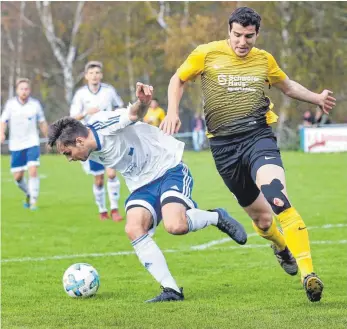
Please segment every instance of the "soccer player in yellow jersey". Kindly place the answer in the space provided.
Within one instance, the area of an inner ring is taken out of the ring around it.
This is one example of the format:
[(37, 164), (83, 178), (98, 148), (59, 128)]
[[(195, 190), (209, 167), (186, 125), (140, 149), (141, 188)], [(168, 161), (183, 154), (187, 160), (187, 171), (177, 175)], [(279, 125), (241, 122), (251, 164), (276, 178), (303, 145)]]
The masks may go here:
[[(217, 169), (230, 191), (235, 195), (239, 203), (252, 219), (254, 228), (259, 235), (272, 242), (274, 253), (283, 269), (290, 275), (296, 275), (299, 268), (303, 285), (309, 300), (315, 302), (321, 299), (323, 288), (323, 283), (313, 270), (308, 234), (306, 226), (301, 217), (289, 200), (286, 188), (285, 175), (279, 149), (275, 137), (269, 124), (276, 121), (277, 117), (270, 109), (271, 103), (264, 93), (264, 85), (265, 81), (278, 88), (286, 95), (295, 99), (318, 105), (327, 115), (335, 105), (335, 98), (331, 97), (332, 91), (324, 90), (319, 94), (310, 91), (290, 78), (279, 68), (272, 54), (254, 47), (259, 31), (261, 17), (252, 8), (242, 7), (236, 9), (229, 19), (229, 39), (198, 46), (188, 57), (171, 79), (168, 89), (168, 114), (159, 127), (165, 132), (171, 134), (177, 132), (181, 124), (178, 114), (179, 103), (182, 97), (185, 83), (201, 75), (205, 117), (211, 149)], [(274, 213), (282, 227), (283, 235), (279, 230), (274, 219)]]
[(150, 106), (143, 120), (144, 122), (154, 126), (158, 127), (165, 117), (166, 114), (164, 110), (160, 107), (157, 99), (153, 99), (151, 102)]

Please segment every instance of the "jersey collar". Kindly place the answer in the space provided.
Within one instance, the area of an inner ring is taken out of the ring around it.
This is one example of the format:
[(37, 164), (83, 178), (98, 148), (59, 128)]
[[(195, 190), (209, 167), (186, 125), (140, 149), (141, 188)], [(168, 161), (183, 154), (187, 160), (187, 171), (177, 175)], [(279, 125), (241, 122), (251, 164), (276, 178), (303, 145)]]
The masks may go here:
[(102, 146), (101, 143), (100, 138), (97, 132), (94, 127), (93, 127), (90, 125), (86, 126), (92, 131), (97, 144), (97, 151), (101, 151)]
[(98, 94), (98, 93), (100, 90), (102, 86), (101, 82), (98, 89), (95, 93), (89, 88), (89, 86), (87, 83), (87, 87), (90, 93), (92, 93), (94, 95)]

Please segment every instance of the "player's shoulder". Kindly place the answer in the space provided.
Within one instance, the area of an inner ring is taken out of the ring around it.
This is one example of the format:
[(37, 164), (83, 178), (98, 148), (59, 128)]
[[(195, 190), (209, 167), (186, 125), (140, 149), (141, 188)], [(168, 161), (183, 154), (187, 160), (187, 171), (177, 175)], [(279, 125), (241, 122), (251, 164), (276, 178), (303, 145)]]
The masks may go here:
[(263, 49), (261, 49), (254, 47), (252, 50), (253, 55), (255, 56), (259, 56), (266, 57), (266, 58), (273, 57), (272, 54), (267, 51)]
[(37, 106), (42, 107), (42, 105), (39, 99), (38, 99), (34, 97), (30, 96), (28, 100), (28, 102), (32, 104)]
[(80, 87), (75, 91), (74, 97), (77, 96), (82, 95), (87, 92), (89, 91), (88, 87), (89, 86), (85, 85)]
[(196, 49), (207, 54), (207, 53), (217, 51), (223, 51), (229, 48), (226, 40), (217, 40), (219, 41), (214, 41), (204, 44), (199, 45)]
[(101, 83), (100, 88), (104, 90), (109, 91), (115, 92), (116, 91), (114, 87), (110, 84), (105, 83)]
[(15, 105), (19, 104), (17, 98), (18, 97), (12, 97), (8, 99), (5, 103), (5, 107), (13, 105)]

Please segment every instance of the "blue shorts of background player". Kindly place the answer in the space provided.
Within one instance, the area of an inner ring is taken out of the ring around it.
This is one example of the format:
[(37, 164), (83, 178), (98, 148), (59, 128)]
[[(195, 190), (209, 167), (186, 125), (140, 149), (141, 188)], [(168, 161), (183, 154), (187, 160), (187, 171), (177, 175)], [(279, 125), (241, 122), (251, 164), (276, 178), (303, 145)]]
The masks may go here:
[(17, 172), (27, 170), (28, 167), (34, 166), (38, 167), (40, 164), (40, 147), (38, 146), (34, 146), (29, 148), (21, 150), (15, 151), (11, 151), (11, 172)]
[(163, 176), (148, 184), (132, 192), (125, 204), (127, 217), (127, 221), (125, 229), (128, 237), (131, 241), (139, 260), (150, 273), (160, 284), (163, 288), (162, 293), (154, 298), (146, 302), (178, 301), (184, 299), (182, 288), (178, 287), (168, 268), (164, 255), (156, 244), (152, 237), (158, 224), (162, 221), (165, 229), (169, 234), (180, 235), (199, 230), (211, 225), (215, 226), (227, 234), (238, 243), (242, 244), (246, 243), (247, 237), (246, 233), (242, 225), (232, 218), (228, 214), (224, 209), (219, 208), (207, 211), (198, 209), (196, 204), (192, 199), (193, 179), (188, 168), (185, 164), (181, 163), (166, 172)]

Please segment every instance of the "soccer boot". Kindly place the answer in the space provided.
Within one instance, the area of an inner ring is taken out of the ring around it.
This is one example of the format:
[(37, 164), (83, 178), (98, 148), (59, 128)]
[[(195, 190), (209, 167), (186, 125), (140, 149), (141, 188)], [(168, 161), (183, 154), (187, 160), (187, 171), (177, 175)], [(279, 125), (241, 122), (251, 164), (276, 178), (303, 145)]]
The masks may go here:
[(209, 211), (218, 213), (218, 219), (217, 228), (228, 235), (236, 242), (239, 244), (244, 245), (247, 241), (247, 234), (243, 226), (237, 221), (230, 216), (225, 209), (220, 208), (216, 208), (216, 209), (209, 210)]
[(101, 221), (104, 221), (110, 218), (107, 212), (103, 212), (99, 214), (99, 217)]
[(292, 254), (289, 250), (287, 245), (283, 251), (278, 251), (275, 245), (273, 244), (272, 243), (271, 247), (273, 250), (278, 262), (285, 272), (293, 276), (297, 274), (298, 272), (298, 266), (296, 261)]
[(118, 222), (122, 221), (123, 218), (122, 217), (118, 210), (119, 209), (112, 209), (110, 214), (112, 219), (114, 222)]
[(180, 288), (180, 293), (175, 290), (174, 289), (161, 287), (163, 290), (160, 295), (157, 296), (151, 299), (146, 301), (146, 303), (164, 302), (175, 301), (184, 301), (183, 288)]
[(311, 302), (315, 302), (320, 301), (322, 296), (322, 292), (324, 287), (323, 283), (316, 274), (312, 272), (305, 277), (303, 281), (303, 286), (306, 292), (307, 297)]
[(27, 195), (25, 201), (23, 203), (23, 207), (27, 209), (31, 208), (30, 207), (30, 195)]
[(35, 211), (38, 209), (37, 204), (35, 203), (31, 203), (30, 206), (30, 210)]

